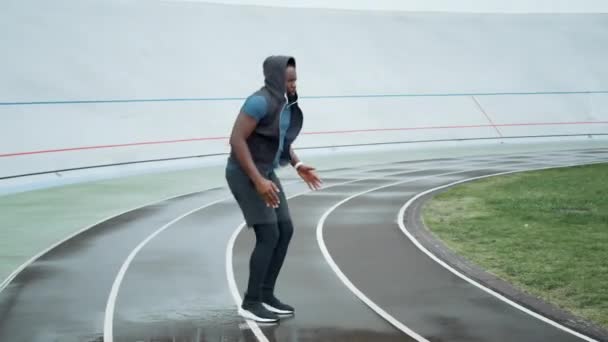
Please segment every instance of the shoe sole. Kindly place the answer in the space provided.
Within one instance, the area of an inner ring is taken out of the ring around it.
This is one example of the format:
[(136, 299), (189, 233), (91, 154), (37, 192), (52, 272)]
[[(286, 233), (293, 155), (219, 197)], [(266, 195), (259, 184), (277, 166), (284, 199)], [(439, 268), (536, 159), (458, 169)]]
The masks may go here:
[(271, 306), (265, 303), (263, 303), (263, 306), (268, 310), (276, 314), (286, 315), (290, 315), (294, 314), (294, 311), (284, 310), (279, 309)]
[(279, 319), (265, 318), (260, 317), (249, 311), (241, 308), (238, 312), (240, 316), (241, 316), (246, 319), (251, 320), (262, 323), (275, 323), (279, 321)]

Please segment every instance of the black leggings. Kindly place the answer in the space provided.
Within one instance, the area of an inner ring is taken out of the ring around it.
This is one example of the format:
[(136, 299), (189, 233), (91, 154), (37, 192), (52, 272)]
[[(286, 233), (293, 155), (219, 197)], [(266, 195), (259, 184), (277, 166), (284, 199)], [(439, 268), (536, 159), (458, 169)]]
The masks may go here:
[(273, 296), (276, 281), (284, 261), (293, 232), (293, 226), (291, 221), (284, 221), (279, 223), (267, 224), (258, 224), (253, 226), (256, 237), (256, 243), (250, 259), (250, 271), (248, 285), (244, 300), (246, 302), (260, 302), (267, 296)]

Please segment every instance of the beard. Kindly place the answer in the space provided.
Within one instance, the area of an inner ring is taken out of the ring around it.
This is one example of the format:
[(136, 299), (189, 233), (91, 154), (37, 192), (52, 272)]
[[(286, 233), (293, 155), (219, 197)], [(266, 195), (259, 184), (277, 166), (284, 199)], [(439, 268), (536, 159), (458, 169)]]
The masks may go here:
[(287, 98), (289, 103), (295, 102), (298, 98), (297, 92), (289, 93), (288, 91), (287, 96)]

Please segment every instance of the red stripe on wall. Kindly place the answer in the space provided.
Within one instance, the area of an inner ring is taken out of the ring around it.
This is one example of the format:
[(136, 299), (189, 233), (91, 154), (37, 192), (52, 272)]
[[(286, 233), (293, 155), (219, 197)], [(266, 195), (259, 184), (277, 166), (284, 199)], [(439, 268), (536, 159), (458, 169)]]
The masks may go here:
[[(324, 135), (347, 134), (377, 132), (426, 130), (455, 129), (498, 127), (538, 126), (571, 125), (585, 125), (608, 124), (608, 121), (583, 121), (579, 122), (550, 122), (528, 123), (512, 123), (489, 125), (491, 124), (477, 125), (430, 126), (394, 128), (384, 128), (362, 129), (349, 130), (321, 131), (304, 132), (303, 135)], [(195, 138), (171, 140), (139, 142), (105, 145), (89, 146), (31, 151), (0, 154), (0, 157), (12, 157), (29, 155), (54, 153), (86, 150), (116, 148), (147, 145), (171, 144), (201, 141), (228, 140), (230, 137), (203, 137), (201, 138)]]

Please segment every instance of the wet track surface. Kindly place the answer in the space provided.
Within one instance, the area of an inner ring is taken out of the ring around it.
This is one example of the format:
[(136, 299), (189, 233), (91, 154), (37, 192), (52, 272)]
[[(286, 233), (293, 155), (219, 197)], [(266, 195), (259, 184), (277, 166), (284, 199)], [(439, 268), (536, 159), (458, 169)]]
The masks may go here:
[[(502, 172), (607, 161), (607, 150), (559, 151), (540, 155), (529, 154), (429, 160), (337, 169), (323, 173), (326, 188), (310, 194), (303, 184), (283, 180), (289, 201), (296, 230), (285, 265), (278, 282), (278, 296), (296, 307), (296, 315), (274, 326), (262, 327), (263, 337), (270, 341), (406, 341), (414, 339), (376, 313), (343, 283), (321, 252), (317, 233), (320, 218), (333, 206), (350, 197), (326, 216), (321, 236), (337, 266), (362, 293), (398, 321), (429, 341), (576, 341), (581, 339), (537, 319), (493, 297), (452, 274), (415, 247), (399, 228), (396, 215), (407, 201), (420, 192), (459, 180)], [(102, 341), (105, 315), (111, 289), (121, 266), (136, 246), (161, 227), (171, 224), (142, 247), (129, 264), (114, 301), (112, 337), (117, 341), (258, 341), (249, 326), (236, 315), (236, 305), (228, 286), (226, 271), (226, 251), (230, 238), (242, 221), (238, 208), (226, 190), (219, 189), (179, 197), (135, 210), (108, 220), (64, 243), (27, 267), (0, 294), (0, 341)], [(232, 252), (234, 272), (241, 294), (246, 283), (248, 258), (253, 244), (253, 234), (245, 229), (238, 235)], [(203, 208), (208, 203), (226, 199)]]

